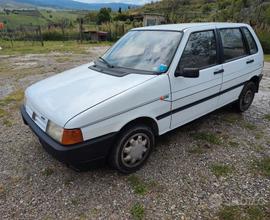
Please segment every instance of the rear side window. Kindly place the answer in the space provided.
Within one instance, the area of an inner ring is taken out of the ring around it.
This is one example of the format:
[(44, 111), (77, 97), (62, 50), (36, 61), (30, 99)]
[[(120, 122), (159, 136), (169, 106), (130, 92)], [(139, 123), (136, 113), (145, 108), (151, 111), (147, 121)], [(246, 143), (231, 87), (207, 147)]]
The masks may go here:
[(184, 68), (198, 68), (200, 69), (205, 68), (209, 66), (215, 65), (217, 62), (217, 51), (216, 40), (214, 31), (202, 31), (204, 32), (200, 32), (192, 33), (190, 36), (187, 44), (181, 58), (180, 62), (178, 66), (178, 71), (182, 72)]
[(234, 28), (230, 29), (221, 29), (220, 32), (222, 42), (223, 46), (223, 52), (224, 60), (227, 61), (228, 61), (242, 57), (246, 55), (247, 55), (247, 50), (246, 50), (241, 31), (239, 28)]
[(258, 52), (257, 44), (256, 43), (252, 35), (248, 29), (247, 28), (243, 28), (243, 31), (247, 40), (247, 41), (249, 48), (250, 54), (254, 54)]

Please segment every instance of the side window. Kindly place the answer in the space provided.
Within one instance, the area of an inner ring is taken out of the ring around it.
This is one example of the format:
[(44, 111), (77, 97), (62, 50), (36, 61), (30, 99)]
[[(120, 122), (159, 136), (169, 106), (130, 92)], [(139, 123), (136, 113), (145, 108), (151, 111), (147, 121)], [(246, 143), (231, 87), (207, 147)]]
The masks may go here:
[(247, 55), (247, 51), (245, 47), (242, 34), (239, 28), (234, 28), (232, 29), (221, 29), (220, 32), (222, 42), (223, 46), (223, 50), (224, 60), (227, 61), (242, 57), (246, 55)]
[(192, 33), (190, 36), (179, 63), (178, 67), (178, 71), (182, 72), (184, 68), (199, 68), (199, 69), (214, 65), (217, 63), (217, 48), (215, 35), (214, 31), (202, 31), (204, 32), (200, 32)]
[(243, 31), (246, 37), (250, 52), (250, 54), (254, 54), (258, 52), (257, 44), (256, 43), (252, 35), (248, 29), (247, 28), (243, 28)]

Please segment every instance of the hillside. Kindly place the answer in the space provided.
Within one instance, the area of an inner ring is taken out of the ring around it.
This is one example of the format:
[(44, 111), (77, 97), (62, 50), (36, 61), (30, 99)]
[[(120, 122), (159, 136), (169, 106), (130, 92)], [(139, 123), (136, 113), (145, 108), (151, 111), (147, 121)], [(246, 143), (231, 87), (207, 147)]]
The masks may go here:
[(85, 16), (88, 13), (85, 11), (76, 11), (56, 10), (43, 9), (39, 10), (33, 9), (26, 10), (28, 9), (20, 10), (9, 10), (5, 9), (4, 13), (0, 11), (0, 22), (3, 22), (9, 29), (13, 29), (18, 28), (22, 25), (37, 25), (46, 26), (50, 23), (56, 23), (64, 21), (62, 20), (67, 20), (71, 22), (76, 22), (77, 18)]
[(117, 10), (121, 7), (123, 10), (127, 10), (130, 7), (136, 7), (138, 6), (132, 4), (116, 3), (86, 3), (78, 2), (71, 0), (45, 0), (47, 1), (41, 0), (0, 0), (0, 8), (10, 8), (14, 9), (23, 8), (35, 7), (42, 8), (50, 8), (61, 9), (82, 10), (98, 10), (105, 7), (107, 8), (111, 8), (113, 10)]
[(167, 19), (168, 23), (198, 22), (241, 22), (251, 24), (257, 33), (263, 46), (265, 53), (270, 53), (270, 0), (165, 0), (155, 3), (147, 4), (141, 8), (134, 9), (133, 11), (136, 13), (156, 13), (163, 14)]
[(168, 0), (159, 2), (145, 5), (143, 8), (137, 9), (135, 11), (151, 12), (160, 13), (164, 14), (168, 19), (170, 23), (182, 22), (203, 21), (230, 21), (251, 23), (254, 26), (266, 26), (270, 25), (270, 0)]

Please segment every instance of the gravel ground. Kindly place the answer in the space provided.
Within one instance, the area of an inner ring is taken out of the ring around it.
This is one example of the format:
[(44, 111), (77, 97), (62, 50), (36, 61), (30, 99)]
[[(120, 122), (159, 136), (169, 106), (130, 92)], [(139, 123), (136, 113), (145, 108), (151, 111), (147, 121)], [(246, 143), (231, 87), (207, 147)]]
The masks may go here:
[(245, 208), (251, 207), (258, 219), (270, 219), (270, 176), (265, 174), (255, 166), (256, 162), (270, 157), (270, 95), (270, 63), (265, 64), (264, 76), (260, 91), (257, 95), (251, 108), (243, 115), (235, 113), (231, 107), (223, 108), (159, 138), (157, 146), (145, 167), (134, 175), (128, 176), (121, 175), (107, 167), (100, 168), (80, 173), (74, 171), (55, 160), (43, 150), (37, 139), (32, 133), (29, 128), (23, 125), (18, 108), (22, 98), (22, 93), (25, 88), (34, 82), (77, 65), (85, 63), (103, 53), (108, 48), (102, 47), (89, 48), (89, 54), (82, 55), (53, 53), (42, 55), (6, 56), (0, 56), (0, 185), (0, 219), (141, 219), (226, 219), (226, 206), (235, 207), (234, 212), (240, 212), (239, 216), (245, 218)]

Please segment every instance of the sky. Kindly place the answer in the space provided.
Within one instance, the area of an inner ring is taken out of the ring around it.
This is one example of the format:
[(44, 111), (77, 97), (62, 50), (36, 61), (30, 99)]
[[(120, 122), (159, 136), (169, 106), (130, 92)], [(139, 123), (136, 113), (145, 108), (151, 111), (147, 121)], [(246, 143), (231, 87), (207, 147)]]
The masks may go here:
[[(88, 3), (101, 3), (116, 2), (120, 3), (118, 2), (124, 3), (141, 5), (146, 3), (150, 3), (152, 0), (74, 0), (77, 1)], [(156, 1), (158, 0), (153, 0), (155, 1)]]

